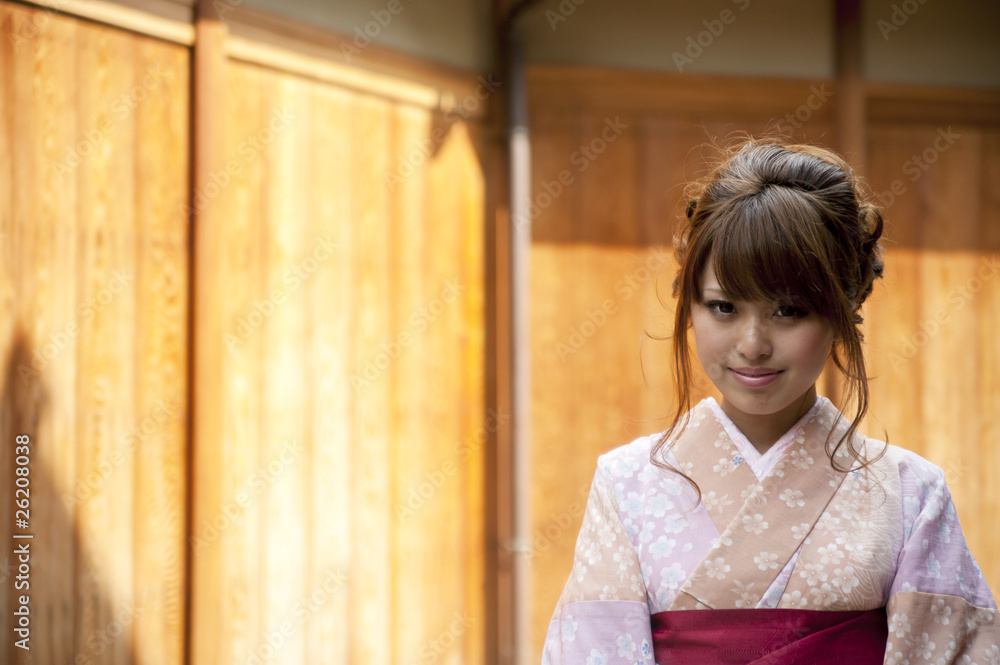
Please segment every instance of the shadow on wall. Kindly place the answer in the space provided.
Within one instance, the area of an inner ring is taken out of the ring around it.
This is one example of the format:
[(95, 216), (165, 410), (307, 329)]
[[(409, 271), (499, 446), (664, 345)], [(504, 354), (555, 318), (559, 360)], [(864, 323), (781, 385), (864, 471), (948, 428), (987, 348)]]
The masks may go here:
[[(121, 581), (127, 571), (114, 570), (115, 562), (100, 558), (113, 544), (101, 545), (104, 535), (119, 514), (101, 513), (101, 496), (91, 501), (74, 501), (67, 489), (74, 480), (75, 433), (95, 424), (91, 418), (74, 418), (72, 405), (57, 404), (42, 374), (20, 371), (31, 366), (33, 352), (21, 330), (17, 330), (7, 359), (2, 398), (0, 476), (4, 478), (0, 500), (0, 532), (5, 540), (0, 557), (0, 582), (5, 590), (0, 605), (4, 636), (0, 659), (4, 663), (65, 663), (75, 665), (136, 662), (133, 646), (134, 621), (144, 610), (139, 599), (122, 597), (112, 589), (115, 579)], [(123, 561), (132, 558), (130, 543), (114, 543)], [(79, 526), (82, 522), (89, 525), (89, 535)]]

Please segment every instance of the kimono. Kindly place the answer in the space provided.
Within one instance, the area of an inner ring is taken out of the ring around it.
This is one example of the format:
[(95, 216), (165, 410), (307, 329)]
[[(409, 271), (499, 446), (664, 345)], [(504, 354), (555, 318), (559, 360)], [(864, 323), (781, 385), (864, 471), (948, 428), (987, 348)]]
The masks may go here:
[(645, 436), (600, 457), (576, 547), (573, 568), (548, 629), (543, 652), (543, 665), (643, 665), (694, 662), (758, 663), (871, 662), (912, 665), (958, 663), (1000, 665), (1000, 620), (994, 599), (965, 541), (942, 470), (914, 453), (856, 434), (855, 443), (873, 463), (862, 469), (842, 445), (837, 455), (838, 472), (826, 452), (827, 441), (837, 442), (850, 424), (828, 400), (819, 396), (810, 411), (763, 455), (758, 452), (710, 397), (691, 410), (687, 426), (660, 455), (695, 481), (702, 496), (683, 477), (650, 463), (650, 452), (659, 435)]

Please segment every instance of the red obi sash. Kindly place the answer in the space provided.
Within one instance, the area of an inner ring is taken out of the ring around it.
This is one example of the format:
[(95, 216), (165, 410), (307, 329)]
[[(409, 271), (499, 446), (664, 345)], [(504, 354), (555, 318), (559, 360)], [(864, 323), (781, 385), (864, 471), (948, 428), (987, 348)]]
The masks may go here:
[(744, 665), (822, 665), (840, 663), (855, 665), (879, 665), (883, 662), (888, 632), (885, 607), (868, 611), (823, 611), (780, 609), (675, 610), (652, 614), (651, 621), (655, 660), (662, 665), (709, 664)]

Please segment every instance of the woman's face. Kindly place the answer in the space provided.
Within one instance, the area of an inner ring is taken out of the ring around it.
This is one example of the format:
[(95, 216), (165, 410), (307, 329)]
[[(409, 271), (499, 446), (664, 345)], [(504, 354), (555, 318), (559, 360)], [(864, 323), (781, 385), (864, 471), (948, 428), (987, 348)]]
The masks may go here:
[(815, 401), (815, 384), (830, 354), (835, 335), (831, 324), (823, 317), (796, 307), (792, 302), (729, 301), (721, 290), (711, 260), (706, 264), (701, 278), (702, 292), (700, 301), (692, 302), (691, 319), (699, 359), (706, 372), (722, 395), (722, 409), (738, 426), (770, 416), (789, 428)]

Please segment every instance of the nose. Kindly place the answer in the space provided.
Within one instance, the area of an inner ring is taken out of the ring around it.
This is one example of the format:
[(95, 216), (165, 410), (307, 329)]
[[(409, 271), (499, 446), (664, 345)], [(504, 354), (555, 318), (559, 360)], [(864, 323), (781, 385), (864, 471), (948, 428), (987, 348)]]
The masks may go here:
[(739, 355), (751, 361), (767, 357), (773, 352), (767, 327), (758, 317), (749, 317), (738, 329), (735, 349)]

